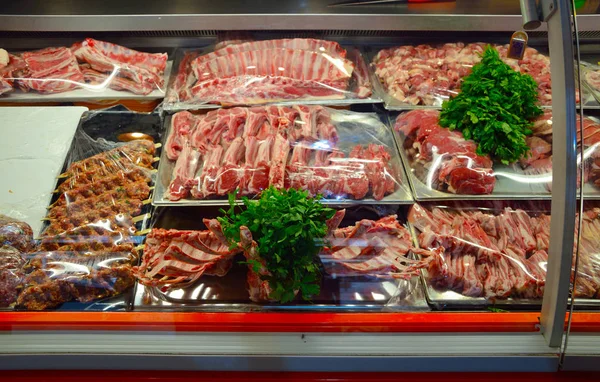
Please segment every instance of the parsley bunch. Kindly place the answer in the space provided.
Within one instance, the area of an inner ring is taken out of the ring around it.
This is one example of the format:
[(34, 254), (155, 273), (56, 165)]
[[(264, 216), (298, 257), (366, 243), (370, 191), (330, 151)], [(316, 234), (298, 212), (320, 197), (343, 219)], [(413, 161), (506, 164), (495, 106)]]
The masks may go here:
[(506, 164), (517, 161), (530, 150), (525, 141), (526, 136), (531, 134), (531, 119), (543, 113), (537, 105), (537, 84), (531, 76), (517, 72), (501, 60), (496, 49), (488, 46), (483, 55), (481, 62), (473, 66), (471, 74), (463, 79), (460, 94), (443, 104), (439, 122), (441, 126), (461, 131), (466, 139), (471, 139), (478, 143), (477, 154), (482, 155), (488, 154)]
[[(259, 200), (249, 200), (246, 196), (242, 199), (246, 209), (238, 212), (234, 209), (236, 194), (229, 194), (230, 209), (221, 211), (226, 216), (217, 218), (222, 225), (225, 236), (233, 243), (239, 242), (241, 225), (248, 227), (258, 245), (259, 256), (264, 262), (271, 276), (260, 276), (270, 284), (272, 292), (269, 297), (282, 303), (292, 301), (295, 296), (295, 291), (299, 291), (305, 300), (319, 293), (321, 276), (318, 255), (324, 244), (323, 239), (327, 232), (326, 221), (334, 215), (334, 209), (324, 207), (316, 198), (310, 198), (308, 192), (293, 189), (280, 190), (270, 187), (262, 192)], [(250, 259), (246, 262), (257, 272), (262, 266), (259, 261)]]

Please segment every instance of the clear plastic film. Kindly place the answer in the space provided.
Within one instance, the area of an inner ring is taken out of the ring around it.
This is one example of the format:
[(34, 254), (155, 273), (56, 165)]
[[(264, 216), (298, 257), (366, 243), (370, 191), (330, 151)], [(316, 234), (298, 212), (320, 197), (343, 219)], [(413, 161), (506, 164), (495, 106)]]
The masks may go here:
[[(193, 209), (165, 209), (153, 217), (153, 228), (147, 236), (140, 265), (134, 268), (139, 284), (136, 293), (134, 309), (215, 310), (246, 311), (251, 310), (329, 310), (333, 308), (346, 310), (427, 309), (414, 269), (407, 272), (406, 265), (418, 263), (409, 257), (408, 247), (413, 247), (408, 232), (396, 219), (397, 206), (380, 207), (364, 206), (340, 211), (328, 222), (329, 231), (324, 241), (332, 244), (320, 253), (321, 282), (320, 293), (307, 301), (300, 298), (283, 305), (269, 299), (272, 290), (266, 278), (270, 273), (260, 255), (257, 242), (248, 229), (241, 228), (239, 244), (233, 245), (226, 240), (218, 220), (205, 218), (201, 224), (197, 218), (198, 212)], [(212, 210), (204, 210), (206, 216), (221, 216), (216, 208)], [(246, 262), (256, 260), (262, 265), (256, 268)], [(353, 259), (345, 252), (358, 251)], [(372, 263), (389, 265), (371, 267)], [(359, 272), (349, 271), (358, 266)]]
[(342, 111), (317, 106), (295, 105), (245, 108), (219, 109), (200, 116), (181, 111), (170, 118), (164, 153), (159, 170), (159, 186), (154, 201), (155, 205), (178, 203), (199, 204), (191, 199), (206, 203), (226, 204), (226, 196), (238, 189), (238, 194), (249, 196), (258, 194), (267, 187), (306, 189), (313, 195), (322, 194), (328, 201), (340, 203), (362, 200), (374, 203), (405, 203), (411, 199), (396, 146), (389, 128), (375, 115)]
[[(393, 110), (415, 105), (430, 106), (441, 106), (443, 102), (459, 92), (462, 78), (470, 74), (472, 66), (479, 62), (488, 43), (463, 43), (459, 42), (440, 45), (408, 45), (382, 49), (373, 57), (371, 66), (378, 80), (375, 87), (376, 93), (386, 102), (386, 108)], [(543, 105), (551, 105), (551, 97), (550, 62), (549, 57), (530, 47), (526, 49), (523, 60), (516, 60), (507, 58), (508, 45), (499, 45), (491, 44), (497, 49), (503, 61), (519, 72), (531, 75), (538, 84), (539, 101)]]
[(167, 78), (170, 68), (167, 53), (149, 53), (141, 52), (108, 42), (87, 38), (68, 47), (50, 47), (34, 51), (8, 53), (8, 62), (3, 66), (0, 59), (0, 93), (8, 93), (2, 98), (8, 101), (12, 101), (53, 98), (58, 100), (99, 98), (164, 97)]
[(547, 209), (549, 203), (489, 202), (479, 205), (466, 204), (424, 205), (416, 204), (411, 207), (408, 216), (408, 221), (420, 250), (415, 250), (427, 264), (423, 273), (427, 283), (428, 300), (440, 305), (485, 305), (491, 302), (501, 303), (506, 300), (528, 302), (541, 300), (544, 290), (550, 231), (550, 215)]
[(600, 66), (582, 62), (582, 66), (581, 68), (583, 75), (583, 81), (584, 85), (590, 92), (595, 99), (597, 103), (600, 103)]
[[(438, 123), (439, 111), (421, 109), (399, 114), (393, 122), (401, 153), (405, 162), (412, 170), (409, 175), (418, 200), (433, 199), (456, 199), (460, 198), (499, 199), (510, 197), (519, 199), (536, 198), (550, 198), (552, 182), (552, 126), (551, 111), (547, 110), (533, 121), (532, 134), (526, 138), (526, 144), (530, 147), (528, 153), (517, 162), (506, 165), (492, 159), (487, 155), (483, 156), (476, 153), (477, 145), (474, 141), (465, 139), (461, 132), (440, 127)], [(600, 160), (596, 160), (600, 133), (600, 125), (596, 117), (588, 116), (584, 120), (585, 134), (583, 141), (578, 137), (579, 145), (585, 152), (586, 179), (584, 181), (585, 193), (589, 195), (598, 194), (598, 188), (593, 184), (600, 175)]]
[[(25, 276), (25, 287), (19, 298), (18, 308), (37, 310), (55, 308), (66, 302), (73, 301), (87, 303), (93, 300), (114, 297), (133, 285), (133, 271), (131, 267), (137, 264), (138, 246), (143, 240), (143, 233), (149, 221), (151, 209), (150, 200), (157, 157), (157, 146), (153, 140), (159, 140), (160, 119), (157, 115), (152, 125), (152, 116), (116, 110), (88, 113), (82, 120), (76, 133), (62, 173), (59, 177), (54, 195), (45, 218), (45, 224), (36, 247), (37, 252), (28, 261), (28, 272)], [(147, 138), (130, 140), (142, 136)]]
[(373, 102), (371, 80), (365, 60), (358, 49), (341, 47), (337, 42), (310, 38), (255, 40), (249, 41), (242, 39), (225, 40), (214, 46), (201, 49), (185, 49), (178, 52), (175, 64), (177, 72), (171, 79), (165, 101), (165, 110), (182, 110), (217, 104), (224, 105), (252, 105), (256, 104), (302, 102), (306, 103), (333, 104), (363, 102)]
[(25, 263), (23, 256), (24, 253), (30, 251), (33, 247), (33, 232), (31, 228), (27, 223), (1, 215), (0, 216), (0, 309), (4, 309), (13, 306), (22, 287), (22, 282), (24, 275), (23, 267)]
[(133, 251), (115, 251), (110, 249), (91, 253), (83, 253), (76, 251), (44, 251), (29, 253), (25, 269), (27, 273), (23, 279), (23, 288), (18, 297), (16, 304), (16, 309), (31, 310), (43, 310), (56, 308), (69, 301), (77, 301), (81, 303), (87, 303), (97, 300), (117, 296), (133, 286), (135, 280), (131, 268), (137, 261), (137, 252)]

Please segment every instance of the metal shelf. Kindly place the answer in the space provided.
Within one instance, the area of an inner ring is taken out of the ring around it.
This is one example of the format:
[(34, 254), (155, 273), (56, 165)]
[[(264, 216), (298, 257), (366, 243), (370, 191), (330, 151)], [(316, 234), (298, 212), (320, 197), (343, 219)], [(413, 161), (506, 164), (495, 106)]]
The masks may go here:
[[(177, 0), (166, 2), (149, 2), (141, 0), (123, 1), (110, 0), (101, 2), (75, 2), (67, 0), (57, 0), (50, 2), (43, 0), (23, 0), (16, 2), (4, 2), (0, 6), (0, 20), (3, 31), (60, 31), (64, 32), (87, 31), (160, 31), (205, 30), (365, 30), (382, 31), (414, 30), (431, 31), (512, 31), (522, 29), (519, 3), (496, 0), (476, 2), (465, 0), (425, 4), (402, 4), (343, 7), (331, 7), (337, 0), (321, 1), (317, 0), (289, 1), (268, 0), (257, 2), (216, 2), (208, 0), (189, 1)], [(600, 18), (599, 9), (579, 9), (579, 29), (584, 31), (597, 29)]]

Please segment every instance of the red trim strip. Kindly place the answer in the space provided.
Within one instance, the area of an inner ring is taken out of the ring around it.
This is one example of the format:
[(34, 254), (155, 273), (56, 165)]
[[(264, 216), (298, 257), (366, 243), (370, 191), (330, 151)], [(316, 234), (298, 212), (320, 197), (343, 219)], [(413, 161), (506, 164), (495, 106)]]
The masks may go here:
[(1, 312), (0, 316), (0, 331), (21, 330), (126, 330), (155, 331), (266, 332), (533, 332), (538, 331), (539, 313), (448, 313), (444, 312), (416, 313), (223, 313), (125, 312)]

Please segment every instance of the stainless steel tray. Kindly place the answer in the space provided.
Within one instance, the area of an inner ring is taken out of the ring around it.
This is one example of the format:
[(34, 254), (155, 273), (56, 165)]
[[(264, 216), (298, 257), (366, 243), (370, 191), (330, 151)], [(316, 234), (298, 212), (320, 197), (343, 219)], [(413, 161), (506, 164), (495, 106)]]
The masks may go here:
[[(250, 301), (246, 286), (247, 266), (237, 261), (244, 260), (243, 255), (238, 254), (231, 269), (224, 277), (202, 276), (194, 285), (185, 288), (163, 291), (158, 288), (145, 286), (138, 283), (134, 295), (134, 310), (186, 311), (368, 311), (428, 311), (429, 307), (426, 302), (422, 286), (418, 277), (408, 280), (367, 276), (337, 276), (324, 272), (320, 294), (308, 302), (299, 299), (289, 304), (258, 304)], [(152, 226), (168, 229), (205, 229), (199, 217), (214, 217), (220, 214), (217, 207), (192, 207), (188, 208), (169, 208), (157, 209)], [(347, 210), (342, 227), (364, 218), (373, 219), (396, 212), (398, 208), (389, 207), (384, 210), (358, 206)]]
[[(347, 50), (348, 58), (355, 63), (362, 59), (367, 67), (367, 73), (372, 85), (372, 93), (370, 97), (364, 98), (358, 98), (355, 96), (336, 99), (304, 99), (282, 100), (257, 104), (249, 104), (246, 106), (289, 105), (301, 104), (308, 105), (337, 106), (345, 106), (357, 104), (366, 104), (381, 103), (384, 101), (378, 96), (383, 93), (375, 91), (375, 81), (379, 81), (372, 74), (372, 70), (370, 70), (368, 58), (363, 50), (358, 47), (352, 46), (342, 45), (343, 48)], [(173, 112), (187, 110), (197, 110), (221, 108), (223, 106), (217, 100), (211, 101), (182, 101), (171, 99), (171, 82), (166, 88), (166, 97), (163, 106), (164, 111)], [(214, 45), (202, 47), (179, 49), (175, 54), (175, 58), (173, 64), (173, 74), (170, 81), (174, 81), (178, 74), (180, 63), (184, 57), (185, 53), (195, 51), (202, 55), (214, 52)], [(346, 92), (351, 94), (357, 90), (355, 84), (351, 84), (351, 88)], [(238, 106), (245, 106), (243, 104), (235, 105)]]
[[(537, 310), (541, 309), (542, 299), (509, 298), (505, 299), (488, 299), (484, 297), (471, 297), (465, 296), (457, 292), (449, 290), (442, 290), (435, 287), (429, 282), (428, 273), (426, 269), (421, 269), (420, 279), (423, 286), (426, 300), (433, 310), (489, 309), (494, 308), (505, 310)], [(592, 309), (600, 307), (600, 299), (575, 298), (575, 309)], [(406, 225), (412, 237), (415, 247), (419, 248), (418, 238), (418, 230), (407, 221)]]
[[(526, 175), (518, 164), (508, 165), (494, 163), (493, 168), (496, 181), (492, 194), (475, 195), (455, 194), (437, 190), (427, 185), (418, 174), (427, 172), (423, 164), (409, 159), (404, 146), (404, 136), (393, 128), (396, 114), (389, 114), (389, 122), (401, 156), (415, 200), (420, 201), (465, 200), (551, 200), (553, 194), (545, 186), (552, 181), (552, 174), (536, 175)], [(583, 187), (584, 198), (590, 200), (600, 199), (600, 189), (587, 182)]]
[[(386, 145), (391, 155), (391, 164), (395, 177), (399, 181), (396, 191), (380, 200), (369, 198), (359, 200), (349, 199), (322, 199), (323, 204), (338, 206), (345, 206), (361, 204), (371, 204), (375, 205), (388, 204), (410, 204), (414, 202), (404, 169), (392, 133), (389, 128), (375, 113), (359, 113), (331, 110), (332, 121), (338, 128), (339, 138), (338, 147), (347, 154), (353, 145), (360, 144), (376, 143)], [(166, 157), (166, 150), (162, 150), (152, 204), (158, 206), (228, 206), (227, 196), (208, 199), (184, 199), (177, 201), (171, 201), (163, 197), (169, 185), (175, 163)], [(165, 130), (164, 145), (170, 132), (171, 115), (165, 119)]]

